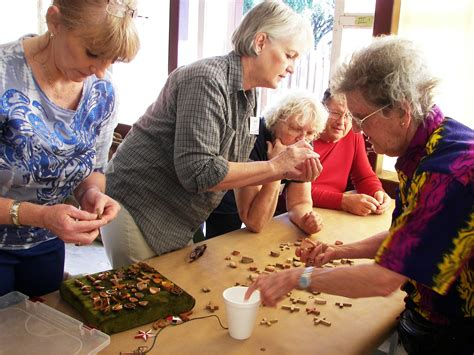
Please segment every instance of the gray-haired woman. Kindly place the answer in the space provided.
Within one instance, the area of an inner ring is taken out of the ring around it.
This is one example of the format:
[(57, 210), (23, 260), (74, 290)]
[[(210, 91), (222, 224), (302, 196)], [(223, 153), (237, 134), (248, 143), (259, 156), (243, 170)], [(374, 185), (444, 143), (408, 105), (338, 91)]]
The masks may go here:
[(255, 106), (255, 87), (276, 88), (282, 79), (293, 72), (295, 60), (313, 44), (311, 26), (280, 1), (264, 1), (247, 14), (231, 38), (235, 49), (227, 55), (205, 59), (177, 69), (169, 77), (158, 98), (135, 125), (118, 150), (109, 167), (107, 192), (122, 204), (121, 218), (101, 230), (108, 258), (115, 267), (187, 246), (200, 225), (220, 202), (225, 190), (287, 178), (309, 181), (317, 177), (321, 168), (317, 155), (308, 143), (301, 141), (283, 149), (279, 141), (274, 147), (282, 152), (267, 162), (247, 162), (258, 133), (258, 118), (252, 117)]
[(333, 80), (334, 92), (345, 94), (355, 130), (364, 130), (377, 153), (398, 156), (396, 167), (400, 181), (390, 229), (358, 242), (336, 246), (306, 240), (297, 252), (302, 261), (317, 266), (335, 259), (348, 258), (373, 258), (374, 262), (358, 264), (349, 268), (323, 269), (310, 267), (304, 270), (295, 269), (260, 278), (250, 287), (247, 297), (256, 289), (260, 289), (263, 303), (273, 306), (292, 289), (298, 287), (307, 287), (311, 290), (352, 297), (388, 296), (401, 288), (407, 293), (405, 309), (400, 318), (398, 329), (402, 342), (409, 354), (472, 354), (474, 350), (473, 268), (474, 174), (474, 130), (444, 115), (433, 99), (434, 89), (438, 81), (429, 71), (424, 57), (415, 43), (399, 37), (378, 38), (371, 44), (355, 53), (348, 64), (342, 66)]

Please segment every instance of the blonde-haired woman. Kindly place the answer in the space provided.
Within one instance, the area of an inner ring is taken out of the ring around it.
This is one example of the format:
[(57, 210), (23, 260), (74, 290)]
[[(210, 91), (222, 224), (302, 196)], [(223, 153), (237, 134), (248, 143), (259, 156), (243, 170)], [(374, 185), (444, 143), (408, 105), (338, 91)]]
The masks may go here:
[[(114, 61), (129, 62), (139, 49), (139, 41), (133, 20), (136, 14), (135, 1), (101, 0), (54, 0), (46, 15), (48, 31), (40, 36), (26, 36), (16, 41), (0, 46), (0, 179), (2, 188), (0, 198), (0, 295), (16, 290), (34, 297), (56, 290), (63, 278), (64, 260), (64, 242), (89, 244), (98, 236), (99, 228), (114, 218), (120, 208), (117, 202), (105, 194), (105, 177), (102, 172), (105, 167), (116, 121), (117, 96), (107, 69)], [(63, 203), (69, 195), (74, 195), (81, 208)]]

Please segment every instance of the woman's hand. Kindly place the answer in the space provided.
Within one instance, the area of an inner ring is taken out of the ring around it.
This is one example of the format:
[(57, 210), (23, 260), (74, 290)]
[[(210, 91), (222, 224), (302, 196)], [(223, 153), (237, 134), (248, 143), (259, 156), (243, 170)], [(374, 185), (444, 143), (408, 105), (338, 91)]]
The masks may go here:
[(256, 289), (260, 289), (260, 297), (263, 305), (268, 306), (275, 307), (279, 301), (285, 298), (290, 291), (298, 287), (298, 282), (301, 275), (304, 270), (300, 268), (294, 268), (296, 269), (285, 270), (280, 272), (267, 275), (260, 275), (257, 279), (248, 289), (244, 297), (246, 301)]
[(101, 192), (99, 188), (91, 187), (85, 191), (80, 200), (80, 204), (82, 209), (91, 213), (95, 213), (96, 217), (104, 220), (105, 224), (109, 222), (115, 218), (120, 210), (120, 206), (117, 201), (116, 201), (102, 192)]
[(336, 250), (337, 246), (330, 246), (324, 243), (318, 241), (314, 241), (306, 237), (300, 247), (296, 249), (296, 254), (300, 259), (303, 263), (304, 261), (307, 266), (312, 266), (319, 267), (323, 265), (332, 260), (337, 259)]
[(312, 146), (303, 140), (288, 146), (284, 146), (279, 139), (276, 139), (273, 147), (268, 147), (268, 153), (269, 157), (273, 157), (270, 161), (274, 166), (276, 171), (287, 179), (303, 181), (311, 181), (317, 178), (322, 170), (322, 166), (319, 160), (319, 155), (312, 150)]
[(311, 234), (319, 232), (322, 228), (322, 219), (320, 215), (316, 212), (315, 211), (311, 211), (304, 214), (300, 222), (300, 223), (299, 227), (304, 231), (309, 234)]
[(357, 215), (361, 216), (365, 216), (376, 212), (380, 205), (379, 201), (373, 197), (363, 194), (345, 193), (342, 198), (341, 207), (344, 211)]
[(377, 191), (374, 195), (374, 197), (379, 203), (379, 205), (374, 213), (377, 214), (381, 214), (388, 210), (390, 206), (391, 200), (390, 196), (384, 191), (380, 190), (381, 191)]
[(82, 210), (67, 204), (57, 204), (59, 205), (48, 206), (44, 206), (42, 213), (42, 226), (52, 232), (66, 243), (91, 244), (99, 234), (99, 228), (107, 223), (105, 219), (97, 219), (97, 214)]

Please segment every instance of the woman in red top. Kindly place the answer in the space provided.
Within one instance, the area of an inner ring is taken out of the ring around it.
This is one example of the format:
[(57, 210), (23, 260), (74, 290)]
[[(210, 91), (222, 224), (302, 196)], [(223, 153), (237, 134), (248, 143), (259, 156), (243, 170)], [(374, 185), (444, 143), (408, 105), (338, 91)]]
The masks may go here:
[[(317, 140), (313, 142), (314, 151), (320, 155), (320, 160), (323, 166), (323, 170), (318, 179), (312, 182), (312, 192), (313, 206), (334, 209), (341, 209), (350, 213), (363, 216), (373, 213), (381, 214), (389, 207), (391, 199), (385, 192), (380, 181), (372, 169), (369, 163), (362, 134), (352, 132), (352, 124), (351, 115), (347, 108), (345, 97), (341, 95), (332, 95), (328, 88), (323, 96), (323, 103), (327, 108), (329, 115), (325, 129)], [(344, 193), (350, 176), (357, 193)]]

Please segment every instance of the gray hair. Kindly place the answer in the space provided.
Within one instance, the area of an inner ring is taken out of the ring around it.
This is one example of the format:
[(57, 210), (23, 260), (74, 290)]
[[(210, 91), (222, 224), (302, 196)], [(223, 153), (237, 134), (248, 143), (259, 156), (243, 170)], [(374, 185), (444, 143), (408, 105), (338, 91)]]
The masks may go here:
[(418, 46), (411, 41), (394, 36), (386, 36), (377, 38), (368, 46), (359, 50), (353, 54), (349, 63), (340, 66), (331, 81), (331, 88), (334, 93), (347, 93), (358, 89), (367, 101), (377, 106), (391, 105), (395, 108), (401, 108), (401, 104), (405, 102), (410, 106), (414, 121), (422, 122), (434, 104), (434, 90), (440, 80), (433, 76), (427, 65), (423, 55)]
[(277, 123), (287, 121), (290, 116), (297, 116), (296, 120), (300, 126), (302, 126), (311, 121), (317, 134), (321, 133), (325, 127), (328, 115), (327, 111), (321, 103), (317, 100), (315, 98), (313, 93), (298, 91), (293, 91), (286, 94), (265, 110), (264, 114), (266, 127), (273, 133)]
[(248, 12), (232, 35), (232, 42), (234, 50), (239, 56), (256, 56), (254, 42), (256, 34), (261, 33), (266, 33), (270, 40), (275, 40), (294, 37), (301, 38), (301, 42), (306, 46), (305, 51), (313, 47), (314, 40), (311, 26), (308, 20), (299, 15), (282, 2), (274, 0), (266, 0), (254, 7)]

